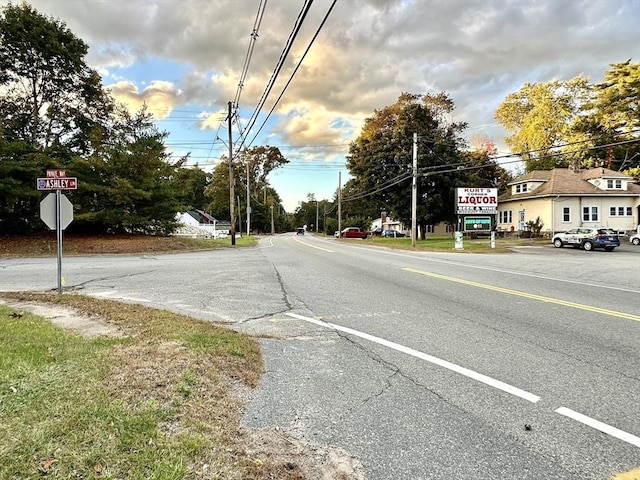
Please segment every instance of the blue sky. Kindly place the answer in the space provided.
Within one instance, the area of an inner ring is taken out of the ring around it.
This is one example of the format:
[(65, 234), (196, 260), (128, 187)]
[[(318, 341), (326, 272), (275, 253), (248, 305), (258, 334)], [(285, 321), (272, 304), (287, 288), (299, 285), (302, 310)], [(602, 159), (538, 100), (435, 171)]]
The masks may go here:
[[(270, 175), (269, 181), (282, 198), (286, 210), (291, 211), (311, 193), (318, 199), (331, 199), (338, 186), (339, 171), (344, 183), (349, 176), (344, 164), (349, 142), (358, 136), (364, 119), (376, 110), (394, 103), (402, 92), (423, 94), (447, 92), (457, 107), (449, 120), (468, 122), (468, 140), (487, 139), (498, 145), (500, 154), (510, 153), (502, 147), (505, 133), (493, 118), (497, 105), (526, 82), (544, 82), (556, 79), (567, 80), (581, 74), (598, 83), (611, 63), (640, 59), (640, 0), (339, 0), (272, 114), (265, 119), (329, 9), (332, 0), (314, 1), (253, 130), (244, 133), (252, 145), (277, 145), (291, 163)], [(258, 29), (239, 102), (239, 124), (232, 129), (236, 143), (261, 98), (298, 17), (303, 2), (296, 0), (37, 0), (29, 1), (38, 11), (61, 20), (90, 46), (87, 62), (100, 73), (115, 97), (135, 110), (145, 102), (160, 128), (169, 132), (168, 147), (177, 157), (190, 152), (191, 162), (210, 170), (228, 150), (225, 116), (228, 102), (235, 100), (254, 28)]]

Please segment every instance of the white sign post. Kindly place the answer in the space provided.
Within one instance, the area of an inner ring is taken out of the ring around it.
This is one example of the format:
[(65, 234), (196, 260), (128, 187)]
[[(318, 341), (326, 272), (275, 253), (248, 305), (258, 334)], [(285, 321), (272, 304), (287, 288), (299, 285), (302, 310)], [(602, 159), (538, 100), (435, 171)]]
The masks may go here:
[[(57, 242), (57, 290), (58, 294), (62, 294), (62, 231), (70, 224), (73, 219), (73, 205), (61, 192), (62, 189), (77, 189), (77, 181), (74, 177), (72, 182), (68, 182), (64, 170), (47, 170), (47, 179), (38, 179), (37, 186), (38, 190), (50, 190), (55, 189), (55, 193), (48, 194), (40, 203), (40, 216), (44, 223), (52, 230), (56, 230)], [(53, 180), (57, 183), (49, 183), (48, 180)]]

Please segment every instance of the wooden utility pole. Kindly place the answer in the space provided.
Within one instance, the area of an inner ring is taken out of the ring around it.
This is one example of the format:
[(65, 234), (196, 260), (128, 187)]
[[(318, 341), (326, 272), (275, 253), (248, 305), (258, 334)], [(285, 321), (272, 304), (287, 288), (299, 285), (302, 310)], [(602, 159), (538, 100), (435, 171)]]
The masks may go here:
[(412, 175), (413, 179), (412, 184), (411, 215), (411, 246), (416, 248), (417, 226), (417, 179), (417, 133), (413, 133), (413, 158)]
[(234, 180), (233, 154), (232, 131), (232, 104), (231, 100), (228, 104), (228, 132), (229, 154), (229, 177), (230, 199), (230, 226), (231, 244), (235, 246), (236, 242), (235, 235), (236, 235), (235, 220), (235, 203)]
[[(341, 173), (339, 170), (338, 191), (338, 232), (342, 232), (341, 231), (341, 194)], [(340, 233), (339, 234), (340, 237)]]

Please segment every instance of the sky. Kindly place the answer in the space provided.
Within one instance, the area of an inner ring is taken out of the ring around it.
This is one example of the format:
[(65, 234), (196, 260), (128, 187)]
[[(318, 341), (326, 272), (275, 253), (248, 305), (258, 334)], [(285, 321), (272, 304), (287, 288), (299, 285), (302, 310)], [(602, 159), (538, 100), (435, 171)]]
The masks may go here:
[[(229, 101), (237, 105), (231, 136), (233, 147), (266, 145), (277, 146), (290, 163), (270, 174), (268, 181), (281, 197), (284, 208), (290, 213), (311, 194), (318, 200), (332, 200), (339, 184), (349, 179), (345, 164), (349, 143), (358, 137), (365, 119), (386, 106), (394, 104), (401, 93), (421, 94), (446, 92), (456, 105), (449, 120), (469, 124), (465, 136), (471, 142), (479, 137), (496, 143), (500, 155), (511, 153), (503, 146), (506, 133), (493, 117), (500, 102), (527, 83), (568, 80), (580, 74), (597, 84), (613, 63), (640, 60), (640, 0), (336, 0), (314, 0), (301, 22), (302, 0), (28, 0), (36, 10), (65, 23), (70, 30), (90, 46), (86, 62), (101, 74), (104, 84), (116, 98), (135, 111), (145, 104), (160, 128), (168, 133), (167, 148), (176, 159), (189, 153), (189, 163), (210, 171), (229, 150), (227, 114)], [(289, 40), (295, 37), (289, 52), (285, 48)], [(0, 7), (11, 2), (0, 0)]]

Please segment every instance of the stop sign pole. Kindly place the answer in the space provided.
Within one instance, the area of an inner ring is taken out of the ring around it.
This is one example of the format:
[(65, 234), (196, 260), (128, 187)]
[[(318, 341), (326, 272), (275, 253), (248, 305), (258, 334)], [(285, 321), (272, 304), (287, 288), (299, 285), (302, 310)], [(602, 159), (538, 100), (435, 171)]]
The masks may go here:
[[(46, 178), (37, 178), (37, 186), (38, 190), (55, 190), (55, 205), (52, 210), (51, 206), (52, 194), (50, 194), (40, 203), (41, 214), (41, 218), (51, 230), (55, 228), (57, 240), (57, 290), (58, 294), (62, 294), (62, 232), (69, 224), (73, 218), (73, 206), (62, 194), (62, 189), (77, 189), (77, 178), (67, 178), (64, 170), (47, 170), (46, 174)], [(54, 216), (51, 214), (53, 209)]]
[(57, 290), (58, 294), (62, 294), (62, 251), (63, 253), (62, 244), (63, 238), (62, 234), (61, 221), (61, 198), (62, 194), (60, 189), (56, 189), (56, 226), (57, 248)]

